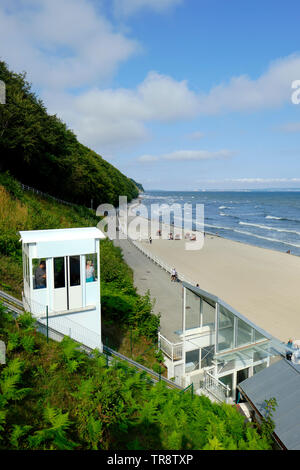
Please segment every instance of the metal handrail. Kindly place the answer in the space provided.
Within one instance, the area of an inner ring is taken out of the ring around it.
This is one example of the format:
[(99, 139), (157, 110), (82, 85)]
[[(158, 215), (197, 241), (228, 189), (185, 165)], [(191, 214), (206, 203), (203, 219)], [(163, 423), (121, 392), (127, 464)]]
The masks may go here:
[[(182, 352), (183, 342), (173, 343), (166, 338), (160, 333), (158, 333), (159, 345), (160, 349), (173, 361), (182, 359)], [(169, 347), (168, 349), (164, 343), (166, 343)], [(177, 355), (175, 350), (177, 347)]]
[[(129, 242), (133, 245), (146, 256), (156, 264), (158, 265), (167, 272), (171, 273), (173, 268), (153, 254), (142, 247), (136, 242), (127, 235), (127, 238)], [(184, 275), (180, 273), (177, 272), (178, 280), (183, 281), (193, 285), (196, 281), (191, 280)]]
[(217, 378), (215, 377), (206, 370), (204, 370), (204, 382), (203, 380), (204, 387), (207, 391), (213, 395), (218, 400), (222, 402), (229, 398), (231, 389), (228, 385), (226, 385)]
[[(152, 370), (115, 351), (108, 347), (103, 345), (103, 351), (118, 359), (125, 361), (136, 368), (149, 374), (152, 378), (152, 380), (156, 382), (161, 380), (167, 384), (167, 387), (181, 390), (184, 388)], [(0, 300), (3, 299), (3, 303), (12, 313), (16, 317), (25, 312), (22, 302), (14, 297), (0, 290)], [(64, 336), (69, 336), (68, 334), (64, 334), (53, 327), (53, 325), (48, 327), (40, 318), (36, 318), (36, 329), (46, 336), (48, 329), (49, 337), (56, 341), (61, 341)], [(73, 338), (71, 338), (81, 346), (83, 350), (89, 354), (91, 354), (94, 349), (77, 340)], [(78, 326), (81, 330), (85, 330), (95, 335), (100, 336), (84, 327), (68, 319), (67, 323)]]

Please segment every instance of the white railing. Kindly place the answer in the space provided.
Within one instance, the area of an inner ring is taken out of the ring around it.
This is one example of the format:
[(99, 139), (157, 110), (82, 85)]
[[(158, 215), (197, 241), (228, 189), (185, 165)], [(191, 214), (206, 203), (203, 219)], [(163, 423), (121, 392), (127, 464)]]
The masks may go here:
[(183, 342), (177, 343), (173, 343), (168, 340), (162, 335), (159, 333), (158, 337), (159, 341), (159, 344), (160, 348), (164, 353), (167, 356), (173, 361), (181, 360), (183, 356)]
[(23, 293), (23, 302), (24, 310), (28, 311), (37, 319), (39, 323), (47, 327), (73, 339), (92, 349), (96, 348), (101, 349), (101, 336), (93, 331), (77, 323), (65, 316), (55, 315), (55, 311), (48, 314), (48, 307), (35, 301), (27, 299)]
[[(170, 266), (159, 258), (150, 252), (146, 250), (141, 246), (134, 240), (127, 236), (128, 241), (132, 244), (148, 258), (167, 272), (171, 274), (173, 267)], [(195, 284), (195, 281), (191, 280), (181, 273), (177, 272), (178, 280), (183, 281), (193, 285)]]
[(93, 331), (65, 317), (49, 317), (47, 318), (39, 318), (39, 322), (46, 326), (48, 320), (48, 327), (52, 329), (57, 331), (65, 336), (68, 336), (78, 342), (92, 349), (97, 349), (101, 350), (101, 336)]
[(47, 314), (47, 306), (38, 302), (28, 298), (22, 293), (23, 306), (25, 311), (29, 311), (35, 318), (38, 318)]
[(21, 182), (21, 186), (24, 192), (25, 191), (29, 191), (42, 196), (42, 197), (49, 198), (50, 198), (60, 203), (72, 206), (76, 206), (76, 204), (71, 202), (60, 199), (53, 196), (49, 194), (29, 186), (22, 183)]
[(226, 385), (207, 371), (204, 371), (204, 376), (203, 385), (206, 390), (210, 393), (218, 400), (221, 402), (227, 402), (230, 396), (230, 387)]

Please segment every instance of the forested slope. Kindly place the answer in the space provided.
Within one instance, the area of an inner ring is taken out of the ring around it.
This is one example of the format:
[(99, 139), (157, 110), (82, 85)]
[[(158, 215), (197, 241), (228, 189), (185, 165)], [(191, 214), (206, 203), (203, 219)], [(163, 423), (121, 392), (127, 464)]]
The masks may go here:
[(101, 203), (110, 203), (118, 205), (118, 195), (126, 195), (129, 201), (138, 196), (138, 188), (133, 182), (95, 152), (78, 142), (74, 133), (55, 115), (49, 115), (43, 103), (31, 90), (31, 86), (26, 80), (25, 74), (17, 74), (9, 70), (6, 64), (0, 60), (0, 79), (6, 84), (6, 104), (0, 106), (0, 170), (8, 170), (21, 182), (63, 199), (80, 204), (89, 206), (92, 198), (95, 206)]

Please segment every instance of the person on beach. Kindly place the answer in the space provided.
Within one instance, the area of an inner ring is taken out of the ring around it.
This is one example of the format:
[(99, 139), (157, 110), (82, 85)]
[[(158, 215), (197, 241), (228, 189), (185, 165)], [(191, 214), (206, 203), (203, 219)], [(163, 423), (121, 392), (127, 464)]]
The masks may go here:
[(152, 244), (152, 239), (150, 235), (149, 239), (149, 243)]

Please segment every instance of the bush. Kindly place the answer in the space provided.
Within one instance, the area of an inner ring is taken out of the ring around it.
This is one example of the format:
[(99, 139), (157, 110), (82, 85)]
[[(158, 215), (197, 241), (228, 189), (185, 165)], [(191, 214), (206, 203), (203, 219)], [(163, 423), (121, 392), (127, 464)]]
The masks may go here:
[(9, 193), (16, 198), (20, 200), (23, 198), (23, 190), (21, 184), (10, 175), (9, 171), (7, 171), (3, 173), (0, 173), (0, 185), (4, 186)]

